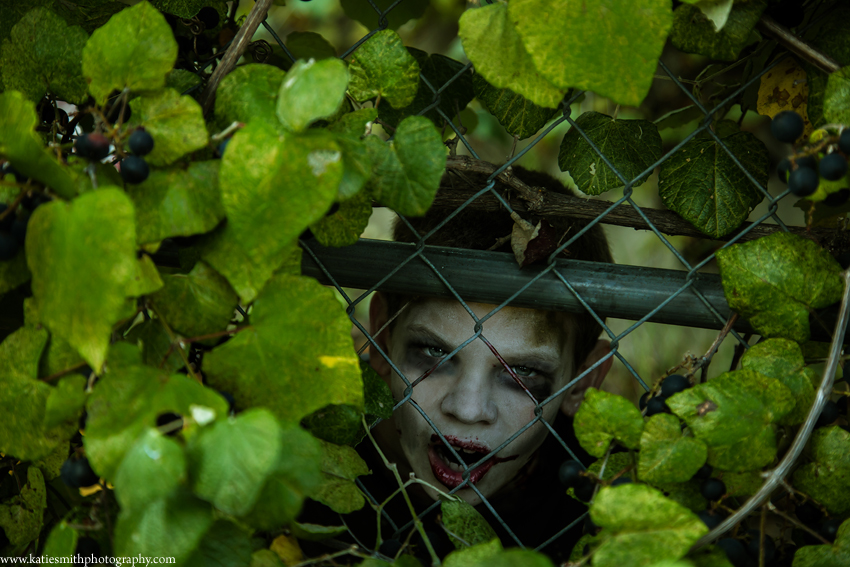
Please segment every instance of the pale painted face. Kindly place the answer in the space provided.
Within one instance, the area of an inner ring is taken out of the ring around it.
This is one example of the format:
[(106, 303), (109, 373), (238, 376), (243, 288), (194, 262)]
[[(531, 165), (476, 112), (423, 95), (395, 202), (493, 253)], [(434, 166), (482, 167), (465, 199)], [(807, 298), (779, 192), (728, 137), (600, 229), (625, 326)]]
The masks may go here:
[[(457, 301), (426, 299), (410, 304), (396, 320), (392, 333), (384, 341), (390, 357), (411, 384), (444, 358), (444, 363), (414, 386), (411, 398), (431, 420), (468, 465), (477, 463), (534, 419), (535, 403), (485, 343), (477, 337), (452, 357), (446, 358), (455, 348), (474, 335), (474, 321)], [(574, 338), (569, 316), (507, 306), (485, 322), (482, 333), (536, 399), (542, 401), (572, 380)], [(380, 437), (387, 453), (407, 471), (446, 492), (462, 483), (462, 469), (415, 406), (408, 402), (398, 409)], [(490, 497), (516, 479), (531, 461), (549, 431), (539, 421), (471, 472), (470, 478), (485, 497)], [(396, 372), (383, 368), (395, 399), (402, 400), (407, 386)], [(542, 417), (551, 423), (559, 410), (559, 398), (543, 407)], [(478, 504), (482, 499), (470, 488), (463, 488), (455, 493), (471, 504)], [(480, 319), (495, 307), (483, 304), (469, 304)], [(435, 490), (425, 489), (432, 498), (439, 498)], [(410, 468), (404, 467), (401, 452)]]

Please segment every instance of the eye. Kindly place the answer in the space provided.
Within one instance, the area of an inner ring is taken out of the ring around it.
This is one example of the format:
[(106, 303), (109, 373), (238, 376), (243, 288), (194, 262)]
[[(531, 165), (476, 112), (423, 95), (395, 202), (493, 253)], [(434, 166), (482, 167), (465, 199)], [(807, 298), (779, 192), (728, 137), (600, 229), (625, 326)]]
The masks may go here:
[(535, 369), (523, 366), (516, 366), (511, 368), (517, 376), (526, 377), (532, 377), (537, 375), (537, 371)]
[(436, 358), (443, 358), (449, 353), (443, 349), (439, 347), (431, 346), (425, 346), (424, 349), (426, 354), (431, 357)]

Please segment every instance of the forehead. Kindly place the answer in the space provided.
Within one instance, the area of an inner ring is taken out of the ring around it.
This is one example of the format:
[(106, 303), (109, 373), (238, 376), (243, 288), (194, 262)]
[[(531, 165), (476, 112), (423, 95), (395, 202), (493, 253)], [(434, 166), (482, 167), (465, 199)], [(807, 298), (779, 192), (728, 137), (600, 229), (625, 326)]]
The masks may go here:
[[(494, 339), (498, 337), (509, 338), (528, 347), (553, 347), (560, 351), (573, 342), (575, 323), (574, 318), (567, 313), (538, 310), (508, 306), (501, 309), (483, 322), (483, 333), (486, 337)], [(474, 334), (475, 321), (458, 301), (438, 298), (423, 298), (410, 303), (396, 321), (396, 329), (414, 326), (424, 326), (439, 332), (443, 336), (461, 342)], [(468, 306), (478, 318), (482, 319), (492, 312), (497, 306), (492, 304), (468, 303)]]

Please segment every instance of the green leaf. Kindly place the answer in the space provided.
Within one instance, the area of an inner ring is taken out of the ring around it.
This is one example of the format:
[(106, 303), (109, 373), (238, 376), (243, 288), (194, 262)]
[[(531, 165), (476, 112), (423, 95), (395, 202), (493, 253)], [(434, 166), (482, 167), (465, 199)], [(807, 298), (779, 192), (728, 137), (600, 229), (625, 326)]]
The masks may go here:
[(366, 433), (362, 426), (362, 411), (355, 407), (348, 404), (330, 405), (320, 409), (306, 417), (301, 421), (301, 425), (319, 439), (336, 444), (355, 446), (365, 437)]
[(752, 0), (745, 2), (736, 2), (733, 6), (726, 23), (721, 31), (716, 31), (714, 24), (698, 7), (685, 4), (681, 5), (674, 11), (673, 24), (670, 34), (671, 43), (678, 49), (687, 53), (694, 53), (725, 61), (735, 61), (740, 51), (747, 45), (753, 41), (752, 34), (755, 26), (767, 6), (766, 0)]
[(396, 131), (391, 147), (375, 137), (366, 137), (366, 145), (373, 161), (373, 169), (370, 187), (377, 200), (401, 214), (412, 216), (422, 216), (429, 208), (435, 195), (445, 168), (446, 152), (439, 135), (431, 122), (422, 117), (408, 117), (402, 121)]
[[(845, 23), (850, 16), (850, 6), (838, 5), (819, 29), (817, 34), (809, 40), (812, 47), (834, 59), (839, 65), (844, 66), (850, 64), (850, 37), (845, 32)], [(829, 75), (813, 65), (804, 63), (808, 90), (808, 95), (806, 113), (813, 126), (820, 126), (828, 122), (824, 117), (824, 101)]]
[[(587, 112), (576, 118), (576, 124), (611, 162), (627, 181), (631, 181), (660, 159), (662, 150), (661, 138), (655, 125), (647, 120), (619, 120), (597, 112)], [(570, 174), (581, 191), (589, 195), (598, 195), (612, 189), (623, 187), (623, 182), (602, 160), (600, 156), (576, 128), (571, 128), (563, 138), (558, 158), (559, 168)], [(639, 185), (646, 181), (648, 174), (634, 184)]]
[(237, 67), (223, 78), (216, 91), (215, 116), (220, 126), (225, 127), (234, 122), (249, 122), (255, 119), (270, 121), (275, 120), (278, 95), (285, 73), (280, 69), (271, 65), (261, 64), (250, 64)]
[(50, 4), (55, 12), (64, 18), (69, 25), (79, 25), (89, 34), (106, 23), (112, 15), (125, 8), (125, 6), (112, 0), (76, 0), (72, 3), (56, 2), (49, 0), (37, 0), (46, 4)]
[[(159, 320), (152, 320), (142, 322), (134, 326), (125, 336), (126, 341), (138, 346), (141, 350), (141, 359), (140, 363), (169, 372), (175, 372), (185, 366), (183, 360), (178, 351), (178, 347), (172, 347), (172, 342), (167, 332)], [(181, 349), (188, 355), (189, 345), (184, 344)]]
[(769, 339), (760, 342), (749, 349), (740, 360), (742, 368), (752, 370), (780, 381), (792, 392), (796, 403), (794, 409), (778, 422), (784, 425), (797, 425), (803, 422), (808, 414), (815, 396), (814, 382), (817, 378), (813, 370), (805, 366), (803, 353), (798, 343), (785, 339)]
[(184, 564), (187, 567), (246, 567), (251, 561), (252, 546), (249, 532), (235, 523), (227, 520), (217, 520), (202, 539), (198, 548), (188, 559)]
[(31, 463), (41, 469), (46, 481), (52, 480), (60, 476), (62, 466), (67, 459), (70, 452), (69, 441), (61, 441), (49, 454)]
[(185, 560), (197, 549), (202, 539), (213, 524), (213, 513), (210, 505), (194, 497), (185, 489), (181, 489), (169, 496), (148, 503), (148, 505), (132, 511), (122, 510), (119, 514), (115, 528), (114, 543), (114, 552), (116, 556), (165, 556), (173, 558), (178, 565), (183, 565)]
[(343, 174), (338, 188), (337, 199), (344, 200), (352, 197), (362, 189), (370, 178), (372, 167), (371, 157), (362, 138), (370, 132), (372, 123), (377, 117), (377, 110), (373, 108), (364, 108), (344, 115), (336, 122), (330, 125), (328, 130), (335, 134), (333, 138), (342, 151)]
[(667, 403), (671, 410), (686, 422), (696, 437), (708, 444), (708, 464), (727, 471), (739, 472), (757, 469), (771, 462), (776, 455), (775, 423), (791, 411), (794, 406), (794, 399), (790, 390), (779, 381), (750, 370), (740, 370), (724, 373), (708, 382), (683, 391), (668, 398)]
[(227, 7), (224, 0), (152, 0), (152, 4), (159, 10), (163, 12), (175, 15), (181, 18), (191, 19), (200, 12), (201, 9), (208, 6), (217, 10), (223, 20), (227, 14)]
[(46, 403), (44, 422), (46, 430), (60, 425), (64, 422), (71, 422), (71, 427), (75, 428), (82, 413), (86, 399), (85, 389), (87, 380), (79, 374), (74, 374), (63, 377), (51, 391)]
[(250, 525), (263, 530), (274, 530), (291, 523), (299, 514), (304, 498), (320, 484), (321, 478), (322, 449), (319, 442), (300, 427), (292, 426), (284, 429), (278, 459), (270, 476), (263, 487), (251, 512), (244, 518)]
[[(430, 54), (408, 46), (407, 51), (416, 59), (420, 69), (419, 83), (413, 102), (404, 107), (397, 109), (389, 105), (380, 105), (380, 114), (382, 121), (394, 128), (405, 117), (415, 115), (423, 115), (439, 127), (443, 126), (444, 120), (437, 110), (438, 107), (450, 119), (465, 108), (475, 95), (473, 90), (471, 69), (458, 76), (455, 76), (466, 66), (462, 63), (439, 54)], [(439, 91), (439, 105), (423, 113), (437, 98), (435, 91)]]
[(385, 16), (389, 29), (397, 29), (410, 20), (422, 17), (428, 6), (428, 2), (404, 2), (398, 3), (394, 0), (374, 0), (370, 3), (364, 3), (358, 0), (340, 0), (341, 5), (347, 17), (356, 20), (368, 29), (372, 29), (379, 26), (381, 21), (380, 15), (372, 6), (377, 7), (383, 14), (391, 6), (395, 6)]
[(126, 294), (131, 297), (137, 297), (150, 294), (155, 292), (162, 288), (164, 284), (157, 268), (150, 256), (144, 253), (136, 262), (136, 273), (131, 281)]
[(166, 76), (172, 68), (177, 58), (178, 47), (170, 27), (163, 16), (145, 0), (118, 13), (103, 26), (94, 31), (82, 52), (82, 63), (83, 73), (89, 83), (89, 91), (99, 103), (103, 104), (114, 90), (148, 91), (164, 87)]
[(824, 120), (829, 123), (847, 124), (850, 123), (850, 69), (845, 67), (829, 75), (825, 89), (823, 107)]
[(350, 321), (331, 292), (309, 277), (278, 275), (270, 281), (254, 303), (249, 327), (205, 356), (204, 367), (209, 383), (218, 390), (231, 392), (239, 407), (268, 407), (282, 423), (297, 423), (305, 416), (330, 404), (350, 404), (359, 408), (363, 406), (363, 391), (358, 362), (350, 335)]
[[(220, 175), (222, 200), (228, 221), (226, 228), (253, 264), (257, 266), (268, 264), (271, 271), (279, 267), (284, 258), (283, 253), (303, 230), (323, 216), (335, 198), (342, 173), (341, 153), (338, 146), (326, 132), (300, 136), (282, 136), (268, 123), (254, 121), (234, 135), (222, 160)], [(218, 262), (208, 262), (228, 279), (244, 301), (250, 301), (254, 297), (245, 297), (227, 271)]]
[[(653, 486), (663, 491), (664, 495), (671, 500), (694, 512), (698, 512), (706, 509), (707, 505), (706, 499), (701, 494), (700, 487), (701, 481), (696, 479), (692, 479), (686, 482), (676, 483), (655, 483)], [(727, 472), (723, 474), (725, 479), (725, 475), (732, 474)]]
[(198, 435), (190, 440), (186, 448), (193, 492), (200, 497), (212, 503), (219, 509), (231, 515), (242, 516), (252, 509), (265, 482), (272, 473), (279, 458), (283, 439), (281, 428), (271, 413), (261, 407), (245, 411), (234, 418), (218, 421), (202, 430)]
[[(664, 0), (640, 0), (629, 2), (609, 0), (589, 4), (581, 0), (568, 0), (552, 4), (547, 0), (520, 0), (509, 4), (510, 19), (522, 37), (522, 41), (540, 74), (560, 88), (575, 87), (592, 91), (623, 105), (638, 106), (649, 91), (671, 24), (670, 4)], [(537, 104), (547, 105), (529, 96)]]
[[(229, 224), (224, 224), (201, 241), (199, 245), (201, 257), (217, 271), (225, 276), (244, 304), (252, 302), (266, 283), (279, 267), (273, 262), (255, 264), (235, 236), (234, 231)], [(296, 241), (288, 246), (290, 255), (293, 250), (297, 250), (299, 261), (298, 265), (300, 274), (300, 251)], [(287, 251), (281, 252), (282, 257), (287, 257)]]
[(798, 549), (794, 556), (794, 567), (842, 567), (850, 564), (850, 520), (845, 520), (839, 527), (834, 544), (830, 545), (805, 546)]
[(70, 169), (62, 166), (57, 160), (53, 152), (45, 149), (42, 141), (35, 129), (40, 120), (36, 114), (34, 104), (25, 98), (22, 93), (15, 91), (0, 93), (0, 116), (5, 117), (0, 123), (0, 154), (4, 155), (19, 172), (43, 183), (51, 188), (61, 197), (69, 199), (75, 196), (75, 176)]
[(0, 263), (0, 296), (14, 289), (28, 281), (31, 276), (27, 267), (25, 250), (22, 246), (13, 258)]
[(349, 78), (348, 70), (342, 60), (335, 59), (297, 61), (286, 75), (279, 87), (276, 110), (277, 116), (286, 129), (296, 132), (302, 132), (313, 122), (333, 116), (340, 108), (345, 96), (345, 92)]
[(188, 168), (177, 167), (173, 169), (152, 171), (148, 179), (141, 184), (127, 185), (127, 192), (135, 206), (137, 223), (137, 239), (140, 244), (158, 242), (166, 238), (177, 236), (187, 236), (211, 231), (224, 218), (225, 214), (221, 201), (218, 175), (220, 162), (212, 161), (191, 162)]
[(615, 439), (627, 448), (635, 449), (639, 447), (644, 424), (642, 416), (635, 406), (623, 397), (593, 388), (589, 388), (574, 420), (575, 433), (580, 445), (590, 454), (596, 457), (604, 456), (611, 441)]
[[(111, 480), (128, 450), (145, 430), (156, 426), (157, 417), (164, 413), (175, 413), (190, 419), (197, 412), (211, 412), (216, 416), (226, 416), (228, 412), (227, 402), (216, 392), (207, 388), (182, 373), (169, 375), (152, 367), (115, 364), (111, 348), (110, 353), (110, 372), (100, 377), (87, 403), (87, 414), (85, 444), (86, 452), (92, 466), (102, 476)], [(125, 343), (117, 343), (121, 350), (135, 348)]]
[(62, 519), (51, 531), (45, 544), (42, 555), (45, 557), (62, 558), (70, 558), (74, 555), (77, 544), (78, 537), (78, 533), (75, 528), (70, 527), (66, 521)]
[(252, 553), (250, 567), (285, 567), (283, 562), (280, 559), (277, 554), (269, 549), (261, 549)]
[(95, 192), (84, 194), (68, 204), (55, 200), (39, 207), (29, 220), (26, 241), (27, 259), (32, 276), (32, 289), (40, 319), (52, 333), (70, 343), (96, 372), (101, 372), (113, 326), (124, 315), (126, 292), (136, 274), (134, 213), (132, 204), (123, 192), (115, 188), (104, 188)]
[(682, 435), (679, 419), (669, 414), (656, 414), (651, 417), (645, 426), (640, 441), (638, 474), (642, 481), (653, 483), (679, 483), (688, 481), (705, 462), (707, 453), (705, 442), (695, 438)]
[(347, 526), (325, 526), (314, 524), (293, 522), (290, 526), (293, 535), (299, 540), (314, 541), (320, 541), (338, 536), (348, 531)]
[(29, 11), (12, 29), (9, 40), (3, 41), (0, 50), (0, 68), (5, 89), (22, 91), (31, 101), (38, 101), (48, 90), (59, 99), (75, 103), (82, 103), (86, 98), (87, 84), (82, 75), (81, 59), (83, 49), (89, 35), (79, 26), (71, 26), (49, 9), (40, 7)]
[(164, 436), (155, 429), (147, 428), (139, 437), (127, 452), (117, 470), (115, 477), (115, 493), (122, 510), (137, 511), (145, 507), (151, 502), (167, 497), (180, 485), (186, 482), (187, 474), (187, 465), (182, 446), (172, 438)]
[(307, 495), (311, 498), (326, 505), (336, 512), (344, 515), (360, 509), (365, 504), (365, 500), (353, 481), (359, 476), (371, 473), (366, 464), (353, 448), (322, 442), (322, 483)]
[(237, 302), (237, 297), (225, 278), (202, 261), (198, 261), (189, 274), (175, 274), (165, 277), (165, 287), (149, 299), (173, 329), (187, 337), (199, 336), (225, 330), (234, 312)]
[(538, 105), (509, 89), (499, 89), (491, 85), (479, 74), (475, 74), (472, 78), (476, 97), (507, 131), (510, 135), (520, 139), (528, 138), (538, 132), (558, 111), (557, 109), (543, 107)]
[(850, 434), (839, 426), (816, 428), (809, 442), (809, 452), (813, 461), (800, 467), (794, 474), (794, 486), (823, 504), (831, 514), (843, 515), (850, 510), (850, 491), (846, 490), (850, 482)]
[(286, 38), (286, 44), (287, 48), (296, 60), (302, 59), (307, 60), (311, 59), (320, 60), (332, 58), (336, 57), (336, 51), (332, 45), (324, 37), (317, 33), (311, 32), (296, 31), (288, 34)]
[[(763, 199), (764, 195), (743, 173), (719, 143), (713, 139), (693, 138), (661, 165), (659, 173), (659, 194), (664, 204), (708, 236), (721, 237), (737, 229), (757, 204)], [(739, 132), (724, 138), (722, 142), (763, 187), (767, 186), (769, 159), (765, 145), (749, 132)]]
[(340, 203), (337, 211), (330, 215), (325, 217), (310, 227), (313, 234), (322, 246), (342, 247), (351, 245), (357, 242), (360, 236), (366, 228), (372, 213), (372, 198), (366, 191), (363, 191)]
[[(471, 565), (489, 565), (489, 561), (502, 555), (503, 548), (500, 540), (496, 538), (490, 541), (467, 547), (461, 547), (451, 553), (443, 560), (443, 567), (467, 567)], [(532, 559), (537, 560), (537, 556)]]
[(745, 317), (762, 336), (787, 338), (802, 343), (810, 337), (808, 317), (811, 311), (831, 305), (839, 301), (843, 288), (840, 266), (831, 255), (814, 242), (792, 234), (781, 232), (756, 240), (731, 246), (717, 251), (717, 260), (721, 275), (724, 293), (730, 308)]
[(175, 89), (165, 88), (150, 94), (139, 96), (129, 102), (132, 112), (129, 127), (143, 127), (154, 139), (154, 149), (144, 158), (151, 166), (166, 166), (176, 161), (188, 153), (206, 147), (209, 140), (201, 106), (189, 95), (181, 95)]
[(201, 78), (197, 75), (185, 69), (172, 69), (166, 77), (166, 87), (171, 88), (184, 95), (189, 91), (202, 84)]
[(415, 58), (405, 49), (401, 39), (397, 33), (391, 30), (382, 30), (374, 34), (355, 51), (350, 64), (351, 76), (349, 92), (356, 101), (361, 102), (377, 97), (381, 98), (397, 109), (411, 105), (418, 90), (420, 67)]
[(369, 363), (361, 361), (360, 365), (364, 387), (364, 396), (365, 400), (364, 413), (368, 416), (374, 416), (383, 419), (390, 419), (392, 416), (392, 410), (395, 404), (391, 391), (388, 385), (377, 373)]
[(468, 546), (472, 546), (482, 543), (486, 543), (498, 538), (497, 534), (485, 519), (474, 507), (462, 500), (455, 501), (442, 501), (441, 508), (443, 525), (447, 528), (450, 538), (457, 549), (461, 549)]
[(633, 483), (615, 487), (601, 488), (590, 508), (592, 521), (603, 528), (600, 537), (602, 542), (595, 552), (593, 562), (594, 567), (618, 567), (624, 565), (639, 567), (665, 560), (677, 560), (683, 557), (689, 549), (708, 529), (696, 515), (686, 508), (666, 498), (657, 490), (646, 485)]
[(735, 496), (748, 497), (754, 494), (760, 489), (764, 482), (761, 470), (757, 470), (739, 473), (724, 471), (722, 480), (726, 486), (728, 496)]
[(46, 490), (43, 475), (38, 467), (28, 467), (27, 472), (27, 482), (22, 488), (20, 493), (0, 504), (0, 527), (5, 533), (6, 537), (13, 546), (23, 545), (37, 538), (42, 530), (44, 511), (46, 507)]
[[(509, 89), (538, 105), (551, 108), (557, 107), (563, 98), (569, 85), (565, 85), (561, 88), (557, 87), (540, 73), (514, 24), (509, 18), (509, 6), (503, 3), (495, 3), (477, 9), (464, 11), (460, 19), (458, 33), (462, 41), (464, 50), (475, 66), (476, 73), (480, 73), (491, 85), (501, 89)], [(551, 11), (552, 7), (547, 5), (546, 11)], [(535, 15), (539, 16), (540, 12), (536, 10)], [(623, 53), (618, 53), (617, 58), (621, 57)], [(546, 18), (547, 26), (550, 18)]]

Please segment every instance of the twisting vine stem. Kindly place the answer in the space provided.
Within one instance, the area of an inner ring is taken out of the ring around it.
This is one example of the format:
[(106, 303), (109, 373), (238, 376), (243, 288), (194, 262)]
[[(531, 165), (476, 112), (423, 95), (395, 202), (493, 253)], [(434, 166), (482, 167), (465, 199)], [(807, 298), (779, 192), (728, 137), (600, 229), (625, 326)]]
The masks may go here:
[(840, 311), (833, 336), (828, 362), (814, 401), (808, 415), (787, 452), (775, 469), (765, 473), (766, 479), (760, 489), (735, 512), (695, 543), (691, 550), (696, 550), (708, 544), (725, 533), (766, 501), (774, 490), (784, 483), (785, 477), (801, 454), (813, 431), (815, 424), (832, 392), (835, 374), (843, 347), (846, 328), (850, 317), (850, 270), (843, 272), (844, 287)]

